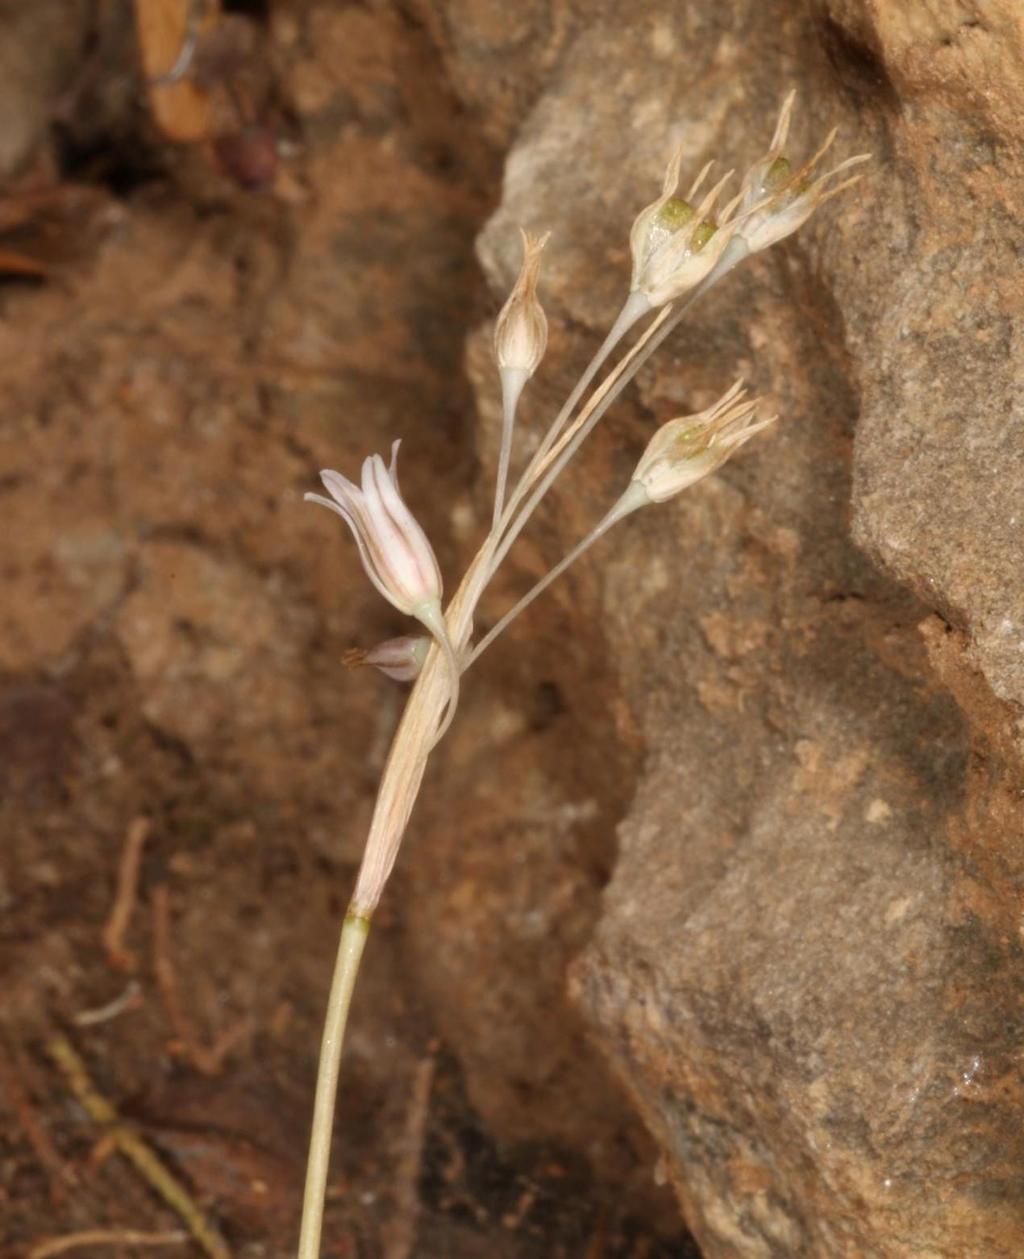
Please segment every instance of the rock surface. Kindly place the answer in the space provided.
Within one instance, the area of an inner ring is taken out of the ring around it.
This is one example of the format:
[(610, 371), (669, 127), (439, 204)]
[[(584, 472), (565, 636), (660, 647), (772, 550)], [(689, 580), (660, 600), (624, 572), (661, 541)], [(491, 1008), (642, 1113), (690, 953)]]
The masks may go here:
[[(1022, 43), (1020, 9), (1009, 3), (889, 6), (838, 0), (832, 4), (596, 5), (561, 29), (549, 71), (537, 50), (519, 82), (541, 81), (532, 109), (513, 120), (488, 85), (480, 41), (508, 38), (510, 57), (527, 55), (486, 6), (452, 44), (461, 89), (512, 134), (502, 201), (478, 245), (498, 297), (517, 268), (516, 223), (552, 232), (541, 288), (553, 326), (550, 359), (525, 408), (528, 424), (549, 410), (622, 301), (631, 216), (655, 194), (665, 153), (682, 136), (686, 167), (750, 162), (765, 146), (783, 90), (800, 89), (793, 152), (808, 151), (833, 122), (842, 127), (837, 157), (873, 150), (872, 174), (856, 193), (828, 206), (802, 233), (723, 284), (640, 379), (639, 402), (621, 406), (594, 438), (588, 466), (554, 494), (525, 556), (524, 584), (587, 529), (621, 486), (656, 418), (705, 405), (739, 372), (777, 404), (785, 421), (709, 484), (625, 526), (495, 650), (518, 685), (530, 658), (563, 696), (562, 729), (578, 729), (593, 762), (610, 739), (637, 728), (647, 753), (620, 831), (620, 850), (594, 939), (572, 969), (572, 993), (661, 1147), (686, 1216), (707, 1256), (1012, 1256), (1024, 1246), (1021, 1036), (1021, 705), (1024, 701), (1024, 517), (1020, 249)], [(495, 1014), (474, 1032), (485, 1060), (511, 1026), (532, 1025), (531, 996), (508, 961)], [(609, 715), (593, 711), (576, 663), (582, 637), (618, 675)], [(496, 411), (484, 351), (469, 355), (484, 422), (480, 451), (493, 467)], [(488, 923), (506, 923), (522, 896), (516, 881), (487, 893)], [(534, 912), (558, 920), (566, 891), (556, 877), (534, 889)], [(481, 903), (445, 901), (451, 939), (472, 931)], [(518, 823), (532, 816), (534, 793), (525, 774)], [(468, 861), (430, 832), (456, 871)], [(477, 773), (508, 759), (486, 746)], [(446, 956), (449, 981), (475, 963)], [(557, 827), (537, 820), (537, 826), (553, 851)], [(572, 953), (559, 927), (551, 949)]]

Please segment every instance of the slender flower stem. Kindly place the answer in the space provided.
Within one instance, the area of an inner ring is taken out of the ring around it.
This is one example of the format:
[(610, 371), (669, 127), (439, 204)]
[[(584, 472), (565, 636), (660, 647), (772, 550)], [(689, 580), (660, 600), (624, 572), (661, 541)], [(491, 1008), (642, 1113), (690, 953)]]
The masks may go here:
[(485, 585), (493, 544), (488, 538), (478, 552), (448, 607), (441, 633), (435, 633), (436, 649), (429, 653), (407, 703), (385, 765), (355, 890), (342, 930), (326, 1017), (319, 1066), (300, 1238), (297, 1259), (319, 1259), (319, 1245), (340, 1061), (349, 1005), (372, 914), (387, 881), (419, 791), (431, 748), (435, 744), (445, 705), (452, 711), (454, 671), (470, 636), (474, 609)]
[(519, 514), (505, 532), (495, 552), (490, 571), (493, 575), (544, 495), (600, 419), (650, 355), (680, 319), (686, 304), (676, 312), (671, 305), (663, 307), (655, 321), (648, 326), (643, 335), (605, 379), (556, 446), (550, 450), (542, 466), (543, 472)]
[(625, 302), (604, 341), (590, 362), (550, 427), (535, 456), (538, 462), (542, 459), (559, 435), (582, 396), (608, 358), (637, 321), (652, 310), (649, 302), (639, 293), (632, 291)]
[(517, 405), (528, 376), (525, 370), (501, 369), (502, 407), (502, 434), (492, 522), (492, 533), (497, 529), (502, 513), (510, 461)]
[(353, 991), (363, 950), (370, 928), (370, 919), (350, 910), (345, 919), (341, 934), (322, 1039), (303, 1202), (303, 1212), (297, 1259), (319, 1259), (323, 1212), (338, 1080), (345, 1029)]
[(498, 513), (497, 523), (492, 531), (500, 536), (508, 524), (516, 508), (522, 501), (534, 480), (537, 470), (561, 432), (579, 401), (601, 368), (626, 334), (642, 316), (650, 310), (649, 304), (638, 294), (630, 294), (611, 329), (563, 405), (521, 477), (502, 513)]
[(615, 524), (643, 504), (646, 500), (645, 496), (633, 496), (628, 490), (597, 526), (519, 600), (491, 629), (472, 650), (463, 668), (464, 673), (516, 617), (522, 612), (559, 576)]

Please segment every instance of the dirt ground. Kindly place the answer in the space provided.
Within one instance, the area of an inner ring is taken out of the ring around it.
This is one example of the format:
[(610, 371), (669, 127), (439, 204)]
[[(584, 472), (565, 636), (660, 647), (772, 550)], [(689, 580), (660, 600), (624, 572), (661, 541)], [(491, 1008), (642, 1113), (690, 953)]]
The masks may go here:
[[(169, 66), (174, 49), (140, 41), (129, 0), (0, 5), (5, 142), (0, 199), (0, 486), (4, 507), (0, 631), (0, 1254), (199, 1255), (182, 1215), (203, 1218), (235, 1255), (286, 1256), (294, 1244), (321, 1022), (335, 944), (400, 692), (340, 667), (342, 651), (398, 629), (361, 575), (347, 537), (300, 499), (322, 465), (351, 471), (360, 457), (402, 436), (406, 496), (424, 504), (445, 571), (466, 551), (459, 521), (487, 510), (475, 483), (473, 403), (462, 364), (467, 333), (495, 312), (473, 257), (473, 239), (499, 195), (503, 153), (460, 107), (417, 6), (234, 3), (205, 31), (186, 83), (147, 87), (143, 63)], [(520, 1140), (492, 1130), (465, 1088), (462, 1051), (439, 1030), (412, 958), (430, 946), (422, 923), (409, 932), (401, 869), (382, 909), (359, 988), (342, 1088), (323, 1254), (341, 1258), (694, 1256), (666, 1193), (615, 1182), (573, 1142), (551, 1140), (545, 1094), (518, 1096)], [(171, 1205), (152, 1160), (181, 1183), (190, 1206)], [(650, 1184), (649, 1149), (628, 1155)]]

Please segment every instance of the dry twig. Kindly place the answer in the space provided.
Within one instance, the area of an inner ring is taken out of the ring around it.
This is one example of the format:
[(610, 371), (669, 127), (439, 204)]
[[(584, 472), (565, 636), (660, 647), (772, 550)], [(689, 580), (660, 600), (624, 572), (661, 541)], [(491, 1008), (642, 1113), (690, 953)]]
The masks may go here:
[(198, 1244), (211, 1259), (230, 1259), (230, 1252), (224, 1239), (195, 1202), (185, 1187), (164, 1165), (158, 1157), (135, 1132), (123, 1123), (114, 1107), (96, 1088), (81, 1058), (65, 1035), (59, 1034), (47, 1043), (47, 1052), (66, 1079), (76, 1099), (93, 1123), (107, 1130), (108, 1141), (128, 1160), (159, 1197), (177, 1214)]
[(137, 981), (131, 980), (117, 997), (100, 1007), (81, 1011), (71, 1017), (76, 1026), (83, 1027), (92, 1026), (112, 1020), (128, 1009), (136, 1008), (140, 1003), (141, 988)]
[(131, 972), (135, 970), (137, 964), (134, 955), (124, 948), (124, 939), (137, 899), (142, 850), (150, 831), (150, 823), (147, 818), (139, 817), (132, 822), (128, 830), (119, 866), (115, 899), (102, 936), (104, 947), (111, 965), (118, 970)]
[(74, 1181), (73, 1173), (57, 1150), (46, 1128), (32, 1105), (27, 1089), (24, 1085), (15, 1050), (8, 1052), (0, 1045), (0, 1083), (14, 1113), (38, 1161), (46, 1172), (49, 1182), (51, 1200), (56, 1203), (62, 1200), (66, 1185)]
[(146, 1233), (128, 1229), (93, 1229), (79, 1232), (47, 1240), (38, 1244), (29, 1251), (26, 1259), (46, 1259), (76, 1249), (98, 1246), (135, 1246), (142, 1247), (178, 1244), (188, 1240), (188, 1234), (181, 1231), (174, 1231), (158, 1233)]

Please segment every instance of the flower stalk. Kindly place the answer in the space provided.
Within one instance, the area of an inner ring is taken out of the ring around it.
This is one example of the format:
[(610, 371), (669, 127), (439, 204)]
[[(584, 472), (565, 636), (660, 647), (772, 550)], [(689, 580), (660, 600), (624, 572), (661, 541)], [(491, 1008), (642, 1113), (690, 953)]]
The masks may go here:
[(322, 1224), (335, 1107), (345, 1029), (361, 958), (370, 929), (370, 920), (350, 910), (344, 920), (332, 982), (321, 1043), (310, 1146), (304, 1190), (302, 1219), (297, 1254), (299, 1259), (319, 1259)]
[[(297, 1259), (318, 1259), (340, 1062), (351, 999), (372, 917), (394, 864), (447, 705), (451, 696), (448, 666), (440, 649), (435, 646), (429, 653), (407, 703), (384, 768), (356, 886), (343, 925), (327, 1009), (319, 1063)], [(479, 574), (489, 554), (486, 543), (467, 573), (448, 610), (446, 641), (464, 645), (472, 625), (472, 609), (481, 589)]]

